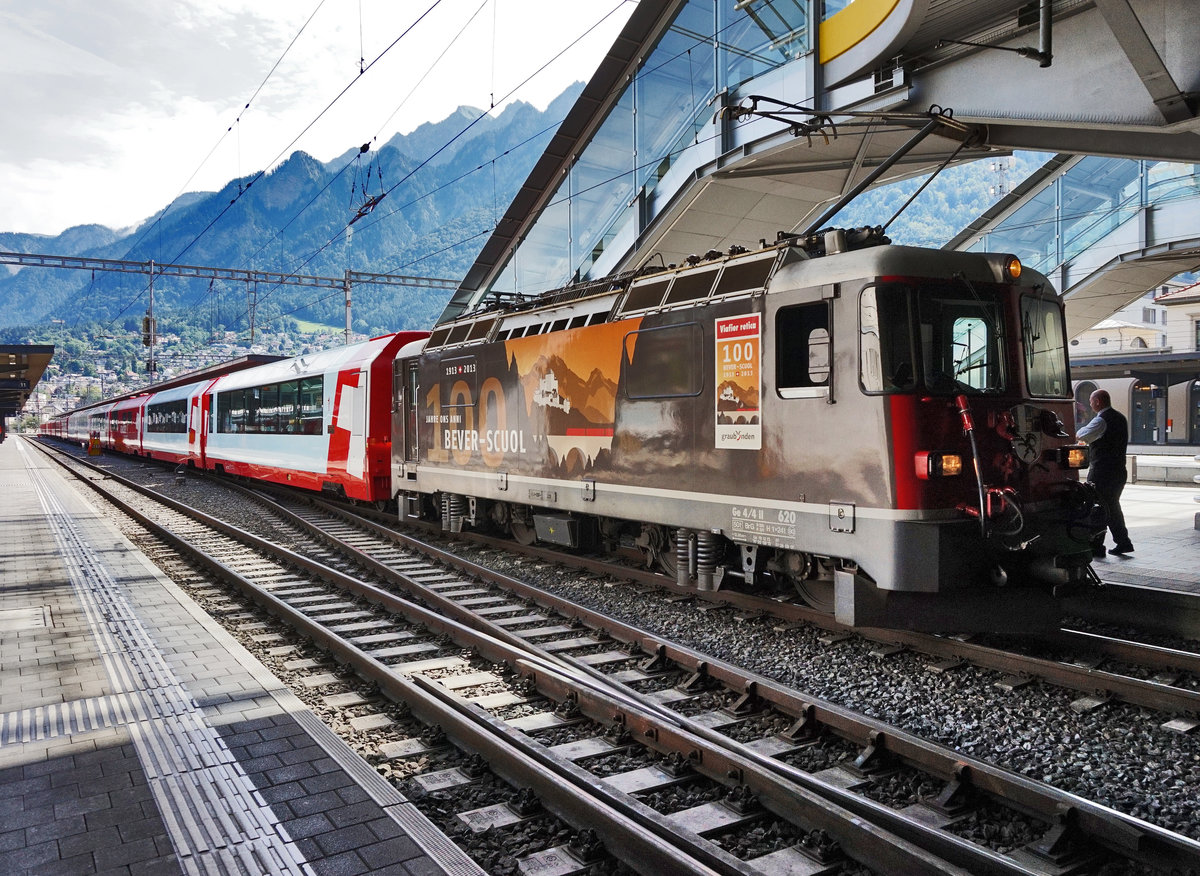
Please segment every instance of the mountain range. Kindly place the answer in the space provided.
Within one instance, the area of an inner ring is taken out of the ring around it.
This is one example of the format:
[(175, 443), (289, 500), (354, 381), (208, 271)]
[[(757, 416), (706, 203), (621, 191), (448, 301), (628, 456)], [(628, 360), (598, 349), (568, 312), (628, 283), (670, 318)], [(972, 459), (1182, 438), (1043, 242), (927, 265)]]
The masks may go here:
[[(353, 147), (326, 163), (299, 150), (268, 172), (229, 181), (220, 191), (187, 193), (133, 229), (116, 230), (97, 225), (73, 226), (57, 236), (0, 232), (1, 251), (157, 262), (339, 277), (347, 270), (457, 279), (463, 275), (583, 87), (577, 82), (541, 112), (528, 103), (513, 103), (496, 116), (465, 106), (446, 118), (393, 137), (380, 148)], [(69, 325), (91, 320), (111, 330), (137, 331), (148, 302), (146, 275), (12, 266), (0, 271), (0, 334), (17, 342), (34, 327), (59, 320)], [(342, 292), (296, 286), (246, 288), (247, 283), (166, 277), (155, 279), (155, 311), (160, 333), (190, 328), (246, 332), (250, 297), (257, 296), (256, 325), (267, 328), (287, 317), (336, 326), (345, 324)], [(444, 290), (375, 286), (355, 286), (354, 330), (369, 334), (431, 326), (450, 295)]]

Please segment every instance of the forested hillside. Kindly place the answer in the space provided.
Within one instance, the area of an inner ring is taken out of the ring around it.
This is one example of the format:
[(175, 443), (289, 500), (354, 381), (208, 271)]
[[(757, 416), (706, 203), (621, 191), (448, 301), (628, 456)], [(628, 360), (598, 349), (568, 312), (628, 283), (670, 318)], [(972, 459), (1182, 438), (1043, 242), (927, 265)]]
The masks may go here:
[[(232, 180), (220, 192), (187, 194), (134, 230), (122, 233), (98, 226), (76, 226), (57, 236), (0, 233), (0, 250), (261, 270), (337, 277), (350, 270), (458, 279), (465, 271), (579, 92), (576, 84), (542, 112), (527, 104), (514, 104), (495, 118), (467, 106), (439, 123), (425, 125), (362, 153), (356, 146), (327, 164), (298, 151), (265, 175)], [(0, 324), (8, 338), (52, 321), (99, 323), (111, 330), (134, 331), (147, 305), (146, 276), (34, 268), (0, 276)], [(285, 317), (335, 325), (345, 322), (341, 293), (290, 286), (249, 290), (243, 284), (161, 278), (155, 285), (155, 311), (163, 328), (246, 331), (248, 296), (257, 293), (257, 326), (266, 329)], [(365, 334), (427, 325), (441, 312), (446, 292), (359, 286), (353, 327)]]

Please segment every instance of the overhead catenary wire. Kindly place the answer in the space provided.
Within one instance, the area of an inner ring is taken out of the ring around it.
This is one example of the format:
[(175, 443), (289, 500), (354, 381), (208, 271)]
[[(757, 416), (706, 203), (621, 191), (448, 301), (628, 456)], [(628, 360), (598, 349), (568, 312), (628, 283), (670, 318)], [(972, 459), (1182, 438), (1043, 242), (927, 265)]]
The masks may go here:
[(269, 161), (265, 167), (257, 172), (243, 190), (234, 198), (179, 252), (173, 257), (173, 261), (177, 261), (193, 247), (257, 181), (266, 175), (284, 155), (288, 153), (303, 136), (361, 79), (363, 74), (374, 66), (435, 9), (439, 6), (442, 0), (433, 0), (432, 4), (365, 67), (361, 73), (344, 86), (332, 100), (282, 149)]
[[(548, 67), (588, 36), (631, 0), (621, 0), (580, 35), (555, 54), (505, 94), (501, 99), (501, 104), (513, 96)], [(420, 162), (392, 186), (385, 190), (383, 194), (389, 194), (405, 183), (488, 115), (487, 111), (478, 115), (461, 130)], [(348, 222), (328, 240), (314, 251), (298, 266), (293, 270), (300, 271), (319, 255), (343, 238), (352, 224)], [(395, 209), (376, 218), (365, 227), (394, 216), (399, 211)], [(486, 3), (477, 8), (472, 17), (473, 19)], [(272, 289), (263, 295), (264, 299), (276, 290)]]
[(218, 138), (212, 147), (174, 196), (129, 248), (132, 252), (150, 231), (157, 227), (177, 201), (216, 152), (228, 135), (241, 120), (246, 111), (250, 109), (257, 97), (317, 14), (324, 5), (327, 0), (319, 0), (316, 6), (277, 59), (239, 112), (235, 119)]
[[(707, 44), (713, 39), (719, 37), (721, 32), (733, 26), (734, 22), (730, 22), (711, 35), (698, 35), (693, 44), (682, 48), (674, 54), (665, 58), (658, 64), (639, 70), (637, 76), (641, 78), (663, 68), (675, 60), (687, 56), (690, 67), (692, 60), (691, 51), (698, 46)], [(550, 59), (503, 97), (502, 102), (510, 97), (548, 66), (616, 12), (624, 3), (620, 3), (569, 45)], [(482, 113), (469, 124), (419, 164), (387, 191), (390, 192), (404, 183), (479, 122), (488, 113)], [(492, 228), (476, 233), (439, 250), (405, 262), (392, 270), (400, 271), (435, 255), (455, 248), (489, 233), (494, 229), (494, 223)], [(306, 258), (296, 270), (300, 270), (337, 241), (349, 230), (351, 223), (347, 223), (341, 230)], [(375, 218), (360, 228), (365, 231), (377, 222), (384, 221), (418, 201), (434, 193), (430, 192), (403, 205), (395, 205), (391, 211)], [(680, 154), (689, 146), (682, 146), (676, 150), (670, 150), (662, 155), (655, 156), (635, 166), (634, 171), (645, 170), (658, 165), (666, 157)], [(583, 194), (606, 185), (625, 173), (623, 172), (610, 178), (600, 180), (588, 187), (573, 194)], [(435, 192), (481, 169), (486, 164), (481, 164), (471, 171), (434, 190)], [(290, 313), (321, 303), (334, 296), (329, 295), (290, 311)], [(703, 142), (694, 134), (691, 145), (709, 141), (714, 138), (706, 138)], [(543, 209), (562, 203), (561, 199), (545, 204)], [(263, 297), (267, 297), (276, 289), (270, 289)], [(623, 82), (613, 87), (618, 88), (625, 87)]]
[[(375, 142), (391, 120), (403, 107), (449, 50), (454, 46), (487, 2), (485, 1), (460, 29), (409, 92), (404, 97), (379, 128), (370, 141)], [(337, 171), (334, 176), (283, 225), (273, 233), (270, 239), (263, 244), (246, 261), (251, 262), (273, 241), (289, 227), (330, 188), (343, 173), (357, 162), (362, 153), (361, 148), (358, 153)]]

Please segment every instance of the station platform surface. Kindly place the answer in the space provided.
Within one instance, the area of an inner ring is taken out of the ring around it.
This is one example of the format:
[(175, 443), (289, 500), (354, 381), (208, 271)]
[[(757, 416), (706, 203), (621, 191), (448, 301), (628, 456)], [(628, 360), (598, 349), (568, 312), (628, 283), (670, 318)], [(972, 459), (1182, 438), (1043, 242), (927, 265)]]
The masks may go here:
[(0, 444), (0, 702), (0, 874), (164, 873), (475, 874), (483, 872), (397, 791), (332, 732), (271, 673), (171, 582), (35, 449), (16, 437)]
[[(1126, 485), (1121, 498), (1121, 505), (1135, 551), (1130, 554), (1094, 560), (1093, 567), (1102, 580), (1196, 593), (1200, 593), (1200, 532), (1195, 527), (1196, 514), (1200, 509), (1193, 497), (1200, 495), (1200, 486), (1166, 486), (1138, 483)], [(1106, 546), (1114, 547), (1111, 534), (1106, 534)]]

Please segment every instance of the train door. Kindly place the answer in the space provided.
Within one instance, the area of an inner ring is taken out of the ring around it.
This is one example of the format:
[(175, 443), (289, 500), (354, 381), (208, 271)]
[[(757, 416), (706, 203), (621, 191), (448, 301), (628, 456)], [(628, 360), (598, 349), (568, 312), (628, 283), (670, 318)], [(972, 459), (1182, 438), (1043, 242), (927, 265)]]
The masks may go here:
[(410, 489), (416, 478), (416, 465), (418, 454), (417, 425), (417, 359), (396, 359), (393, 364), (391, 453), (392, 493), (398, 499), (400, 515), (415, 518), (420, 517), (421, 505), (420, 495)]
[(398, 460), (404, 463), (414, 463), (418, 460), (417, 413), (418, 362), (414, 360), (403, 360), (396, 363), (394, 379), (393, 407), (394, 415), (394, 442), (399, 451)]
[[(369, 391), (368, 380), (369, 370), (358, 371), (356, 385), (347, 385), (342, 388), (342, 423), (348, 415), (350, 436), (347, 463), (347, 474), (355, 478), (364, 479), (366, 471), (366, 440)], [(350, 409), (346, 410), (348, 404)]]
[(187, 455), (188, 463), (194, 467), (198, 465), (203, 470), (203, 452), (204, 434), (203, 425), (205, 396), (202, 390), (198, 390), (188, 400), (187, 436), (188, 442)]
[(207, 443), (215, 421), (215, 392), (205, 391), (200, 396), (198, 443), (199, 468), (207, 470)]

